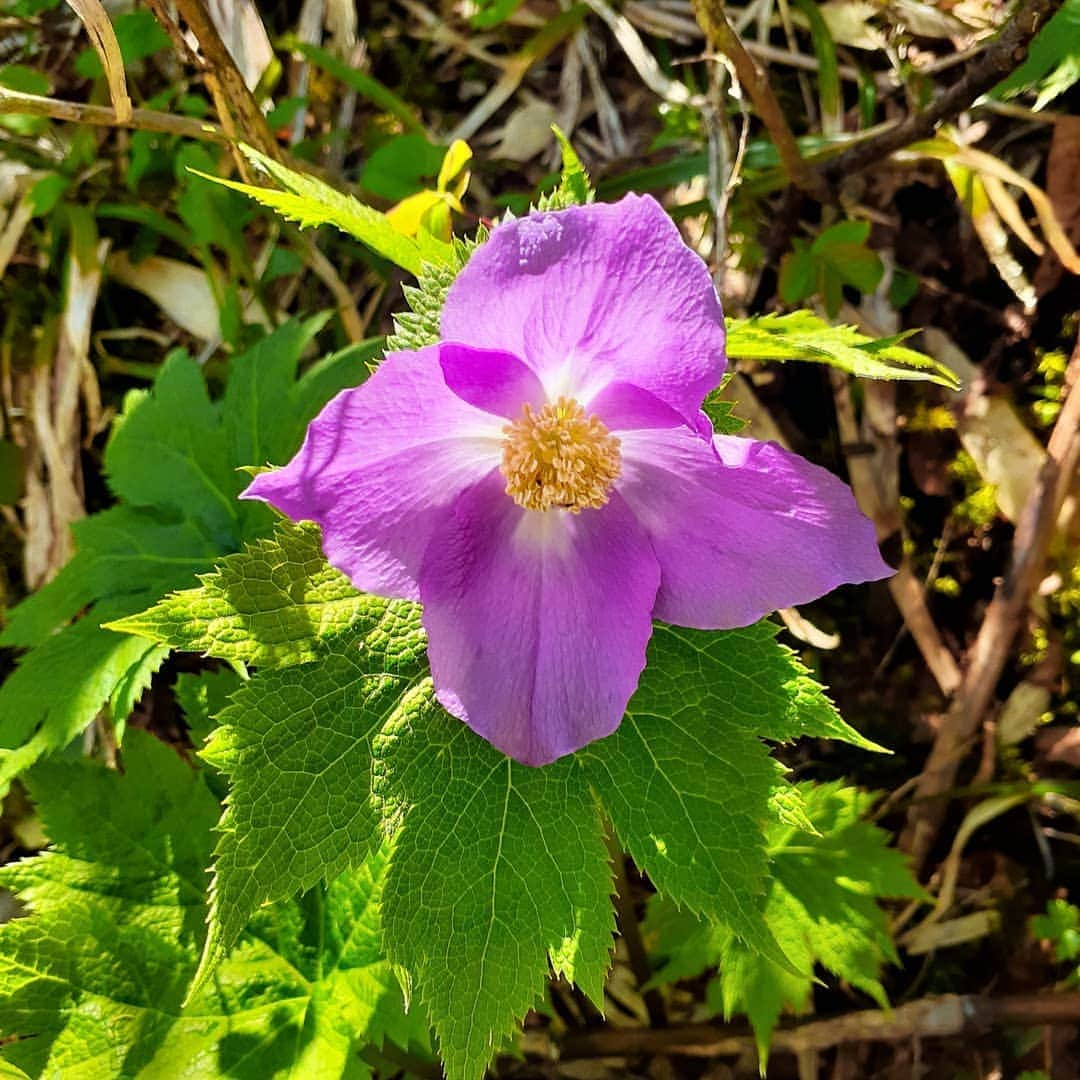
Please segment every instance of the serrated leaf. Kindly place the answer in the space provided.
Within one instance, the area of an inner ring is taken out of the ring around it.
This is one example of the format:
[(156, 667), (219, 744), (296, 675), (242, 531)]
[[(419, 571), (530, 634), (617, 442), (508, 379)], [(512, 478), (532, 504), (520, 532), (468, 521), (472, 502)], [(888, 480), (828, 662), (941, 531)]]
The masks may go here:
[(613, 932), (611, 880), (601, 822), (587, 785), (571, 760), (536, 770), (510, 761), (433, 705), (400, 711), (375, 741), (376, 796), (391, 823), (399, 822), (384, 899), (385, 943), (390, 960), (407, 970), (437, 1034), (448, 1080), (479, 1077), (503, 1038), (544, 990), (549, 955), (555, 971), (573, 981), (600, 1004)]
[(360, 863), (381, 841), (379, 814), (369, 800), (372, 738), (388, 719), (415, 706), (415, 691), (425, 677), (425, 643), (416, 606), (364, 597), (368, 604), (348, 631), (314, 663), (261, 674), (234, 695), (202, 756), (230, 778), (232, 786), (216, 849), (209, 932), (197, 981), (204, 982), (231, 948), (248, 920), (261, 904), (293, 895)]
[(570, 206), (587, 204), (593, 200), (594, 192), (588, 175), (580, 159), (567, 137), (557, 126), (553, 125), (552, 130), (560, 146), (562, 157), (561, 180), (554, 190), (538, 199), (536, 209), (541, 211), (563, 209)]
[(143, 637), (172, 648), (265, 667), (283, 667), (311, 661), (322, 655), (322, 643), (352, 627), (365, 627), (360, 632), (374, 638), (380, 627), (386, 638), (406, 627), (409, 634), (416, 625), (414, 606), (358, 593), (345, 576), (327, 564), (321, 550), (317, 525), (280, 521), (273, 537), (254, 541), (241, 552), (225, 557), (214, 572), (200, 576), (201, 586), (170, 595), (146, 611), (108, 624), (109, 629)]
[[(321, 321), (287, 322), (249, 351), (233, 358), (224, 402), (210, 402), (200, 367), (180, 353), (167, 360), (152, 391), (132, 393), (106, 450), (106, 466), (121, 503), (75, 524), (76, 555), (53, 582), (14, 609), (0, 644), (34, 647), (0, 690), (0, 786), (43, 755), (65, 746), (108, 704), (120, 735), (125, 717), (165, 655), (163, 648), (136, 647), (98, 625), (145, 608), (166, 592), (192, 581), (244, 538), (269, 531), (275, 516), (264, 505), (235, 500), (247, 478), (235, 469), (250, 455), (287, 456), (298, 446), (306, 421), (341, 385), (362, 381), (378, 341), (330, 357), (295, 379), (299, 358)], [(82, 612), (79, 623), (59, 629)]]
[[(338, 582), (346, 609), (334, 636), (319, 636), (320, 619), (306, 616), (304, 599), (327, 572), (313, 527), (284, 525), (276, 541), (256, 546), (256, 561), (280, 575), (274, 590), (208, 579), (203, 591), (214, 596), (204, 612), (194, 594), (171, 614), (166, 639), (177, 645), (288, 667), (258, 673), (233, 696), (204, 755), (234, 782), (218, 848), (212, 922), (200, 977), (207, 979), (258, 905), (303, 889), (365, 857), (384, 829), (396, 838), (386, 897), (388, 954), (429, 1010), (453, 1077), (474, 1077), (542, 986), (548, 962), (598, 997), (610, 942), (610, 883), (598, 812), (610, 817), (622, 841), (661, 891), (688, 908), (722, 921), (729, 935), (801, 977), (762, 915), (767, 892), (767, 821), (798, 826), (806, 817), (797, 797), (778, 798), (780, 770), (761, 738), (836, 737), (870, 748), (842, 719), (769, 623), (717, 634), (657, 626), (641, 684), (618, 733), (553, 766), (536, 771), (510, 762), (435, 704), (416, 606), (353, 596)], [(241, 595), (251, 627), (274, 627), (270, 651), (260, 630), (251, 642), (237, 625), (218, 642), (211, 627), (234, 618)], [(250, 553), (228, 560), (233, 568), (253, 562)]]
[(154, 512), (117, 505), (72, 524), (76, 554), (48, 584), (15, 607), (0, 638), (0, 646), (32, 646), (42, 644), (50, 634), (96, 600), (107, 600), (134, 594), (157, 595), (210, 566), (219, 549), (191, 520), (169, 520)]
[(649, 648), (647, 665), (623, 722), (613, 735), (584, 749), (576, 755), (614, 825), (621, 842), (660, 891), (691, 910), (723, 922), (743, 942), (782, 966), (787, 962), (760, 914), (766, 886), (767, 857), (763, 832), (779, 768), (758, 736), (785, 740), (804, 735), (825, 735), (867, 745), (841, 718), (791, 653), (775, 641), (776, 627), (766, 622), (740, 630), (710, 633), (657, 625)]
[(304, 227), (330, 224), (365, 244), (376, 253), (415, 275), (419, 275), (425, 262), (444, 263), (451, 258), (451, 245), (426, 234), (411, 238), (396, 230), (384, 214), (333, 188), (313, 176), (294, 171), (247, 146), (241, 146), (245, 156), (285, 190), (258, 187), (197, 172), (203, 178), (244, 194)]
[[(180, 1003), (196, 962), (203, 927), (205, 863), (218, 804), (198, 776), (173, 750), (137, 730), (126, 740), (124, 775), (92, 763), (49, 763), (30, 774), (30, 789), (56, 848), (0, 871), (4, 884), (17, 890), (30, 914), (0, 927), (0, 1026), (6, 1036), (3, 1057), (32, 1076), (190, 1078), (361, 1077), (370, 1075), (356, 1056), (359, 1047), (390, 1037), (424, 1044), (423, 1025), (402, 1014), (400, 992), (379, 952), (378, 906), (385, 863), (383, 852), (324, 891), (262, 912), (216, 981), (182, 1013)], [(88, 810), (93, 809), (94, 828), (85, 828)]]
[(416, 350), (439, 342), (441, 312), (450, 287), (457, 275), (467, 262), (472, 252), (487, 236), (481, 228), (471, 241), (452, 241), (453, 258), (442, 264), (425, 266), (419, 275), (416, 286), (403, 286), (403, 295), (411, 310), (394, 315), (394, 333), (386, 340), (386, 353), (407, 350)]
[(730, 358), (779, 361), (804, 360), (825, 363), (860, 377), (895, 380), (929, 381), (953, 390), (959, 387), (959, 380), (949, 368), (928, 356), (899, 344), (902, 338), (872, 339), (847, 326), (832, 326), (808, 311), (798, 311), (783, 315), (769, 315), (727, 320), (727, 353)]
[(743, 432), (746, 426), (747, 422), (734, 414), (735, 403), (724, 400), (720, 397), (722, 390), (718, 389), (711, 392), (706, 398), (702, 405), (702, 410), (708, 417), (716, 433), (728, 435), (737, 435)]
[(167, 359), (151, 391), (134, 391), (127, 396), (123, 413), (117, 419), (105, 453), (105, 467), (110, 487), (118, 498), (133, 506), (163, 508), (201, 522), (219, 545), (234, 546), (239, 532), (239, 506), (235, 498), (242, 480), (232, 471), (218, 405), (211, 402), (200, 366), (184, 353), (174, 353)]
[(12, 779), (42, 757), (64, 747), (88, 726), (115, 693), (123, 693), (126, 678), (131, 678), (130, 688), (147, 678), (163, 659), (164, 651), (139, 639), (119, 637), (102, 632), (91, 618), (80, 621), (49, 638), (23, 658), (14, 672), (0, 686), (0, 791), (5, 792)]
[(809, 1000), (816, 963), (871, 995), (883, 1008), (888, 1005), (878, 976), (883, 963), (896, 960), (885, 914), (878, 905), (878, 897), (922, 897), (901, 853), (888, 847), (889, 834), (861, 819), (873, 798), (836, 782), (818, 785), (802, 783), (781, 795), (786, 802), (796, 794), (814, 831), (807, 833), (789, 818), (775, 820), (766, 828), (773, 869), (764, 910), (764, 919), (798, 970), (783, 970), (741, 944), (722, 921), (700, 919), (663, 897), (651, 901), (645, 932), (662, 963), (656, 983), (694, 977), (717, 965), (720, 973), (710, 985), (706, 1000), (719, 1012), (745, 1011), (754, 1027), (763, 1064), (767, 1059), (769, 1038), (785, 1006), (801, 1012)]

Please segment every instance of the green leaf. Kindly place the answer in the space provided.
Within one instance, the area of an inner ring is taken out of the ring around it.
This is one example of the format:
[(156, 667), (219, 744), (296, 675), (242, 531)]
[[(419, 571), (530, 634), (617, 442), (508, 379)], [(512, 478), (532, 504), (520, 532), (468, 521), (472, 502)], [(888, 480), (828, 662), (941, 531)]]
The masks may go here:
[[(151, 12), (146, 10), (137, 10), (117, 15), (113, 22), (113, 27), (125, 66), (131, 65), (170, 45), (170, 37), (156, 20)], [(74, 66), (76, 73), (85, 78), (100, 78), (104, 73), (100, 60), (95, 49), (86, 49), (77, 58)]]
[(122, 500), (134, 506), (165, 508), (201, 522), (217, 542), (230, 547), (239, 530), (239, 507), (235, 498), (243, 480), (232, 471), (218, 405), (210, 401), (201, 368), (188, 356), (177, 351), (168, 358), (152, 390), (129, 392), (123, 412), (117, 420), (105, 452), (105, 467), (111, 489)]
[(221, 659), (267, 667), (284, 667), (314, 660), (324, 655), (323, 642), (361, 625), (390, 637), (397, 633), (412, 634), (417, 624), (413, 606), (403, 602), (393, 602), (358, 593), (345, 576), (327, 564), (320, 548), (318, 526), (281, 521), (273, 537), (252, 542), (244, 551), (224, 558), (215, 572), (200, 576), (201, 585), (164, 598), (148, 610), (110, 623), (108, 629), (141, 636), (183, 651), (204, 653)]
[(560, 181), (555, 189), (537, 201), (537, 210), (556, 210), (575, 205), (583, 205), (593, 201), (594, 193), (587, 173), (579, 157), (565, 135), (558, 127), (553, 125), (552, 129), (560, 146), (562, 157), (562, 165)]
[(260, 465), (269, 462), (281, 463), (299, 444), (305, 426), (290, 406), (300, 357), (329, 319), (328, 313), (303, 321), (291, 320), (231, 361), (222, 407), (228, 460), (239, 464)]
[(405, 970), (437, 1032), (448, 1080), (479, 1077), (505, 1034), (544, 991), (548, 963), (601, 1004), (614, 924), (610, 899), (611, 879), (598, 809), (579, 770), (568, 759), (537, 770), (509, 761), (432, 703), (429, 686), (417, 692), (412, 708), (399, 709), (375, 743), (376, 795), (396, 833), (383, 905), (388, 958)]
[(0, 792), (5, 792), (12, 779), (43, 756), (63, 748), (92, 722), (100, 711), (119, 690), (119, 702), (129, 702), (136, 685), (142, 685), (164, 657), (165, 651), (138, 639), (121, 637), (102, 632), (93, 618), (86, 618), (54, 635), (24, 657), (14, 672), (0, 686)]
[(818, 288), (818, 262), (807, 248), (797, 249), (782, 256), (778, 285), (781, 298), (788, 304), (797, 304), (814, 294)]
[(470, 24), (477, 29), (488, 29), (499, 25), (512, 15), (521, 4), (521, 0), (479, 0), (475, 12), (470, 18)]
[(442, 309), (450, 287), (457, 275), (467, 262), (472, 252), (487, 236), (481, 228), (474, 239), (467, 241), (456, 240), (452, 242), (453, 261), (438, 265), (427, 264), (419, 275), (416, 286), (403, 285), (403, 294), (411, 310), (394, 315), (394, 334), (386, 341), (386, 352), (413, 350), (438, 343), (440, 339), (440, 321)]
[(1080, 909), (1065, 900), (1053, 899), (1048, 902), (1045, 915), (1036, 916), (1031, 920), (1032, 930), (1036, 937), (1054, 943), (1055, 958), (1061, 963), (1077, 959), (1080, 955)]
[[(179, 352), (168, 358), (152, 391), (131, 393), (105, 453), (109, 480), (121, 503), (73, 525), (77, 553), (54, 580), (15, 608), (0, 638), (0, 645), (33, 647), (0, 690), (0, 787), (43, 755), (64, 747), (108, 704), (118, 731), (166, 653), (161, 647), (125, 640), (99, 625), (147, 608), (160, 596), (191, 582), (243, 539), (269, 531), (275, 516), (265, 505), (235, 499), (248, 479), (235, 468), (266, 456), (287, 458), (300, 442), (307, 419), (344, 384), (363, 380), (377, 341), (325, 358), (296, 380), (298, 360), (321, 324), (318, 318), (305, 324), (289, 321), (246, 353), (233, 357), (224, 402), (210, 401), (200, 367)], [(79, 623), (60, 629), (82, 612)]]
[(452, 246), (423, 232), (415, 239), (397, 232), (383, 214), (338, 191), (312, 176), (294, 171), (244, 145), (243, 151), (250, 161), (276, 181), (284, 190), (264, 188), (220, 178), (194, 170), (205, 179), (244, 194), (305, 227), (330, 224), (359, 240), (379, 255), (415, 275), (419, 275), (425, 262), (441, 264), (452, 260)]
[(208, 567), (221, 549), (204, 535), (194, 522), (170, 520), (152, 511), (117, 505), (73, 524), (76, 554), (52, 581), (15, 607), (0, 638), (0, 645), (35, 646), (94, 601), (139, 595), (135, 605), (146, 604), (145, 595), (156, 596)]
[(242, 681), (235, 671), (228, 668), (222, 668), (215, 671), (204, 671), (197, 674), (184, 672), (178, 675), (175, 686), (175, 695), (189, 730), (189, 736), (194, 746), (201, 747), (217, 727), (217, 717), (225, 707), (230, 696), (242, 686)]
[[(810, 253), (818, 259), (839, 278), (840, 282), (851, 285), (863, 292), (873, 292), (883, 277), (885, 267), (878, 255), (865, 246), (870, 230), (869, 222), (858, 220), (847, 220), (838, 223), (823, 231), (811, 244)], [(839, 296), (835, 308), (839, 308)]]
[(1080, 80), (1080, 0), (1067, 0), (1042, 28), (1029, 47), (1025, 61), (990, 93), (996, 98), (1009, 97), (1029, 88), (1038, 88), (1035, 109), (1041, 109)]
[(832, 326), (809, 311), (798, 311), (783, 315), (769, 315), (727, 320), (727, 353), (730, 358), (777, 361), (802, 360), (825, 363), (860, 377), (896, 380), (929, 381), (950, 389), (959, 389), (959, 380), (951, 370), (931, 357), (899, 344), (904, 336), (875, 340), (848, 326)]
[(873, 747), (845, 724), (790, 651), (775, 641), (776, 626), (765, 622), (741, 630), (709, 633), (658, 625), (650, 644), (646, 669), (621, 725), (613, 735), (580, 751), (577, 756), (625, 847), (660, 890), (693, 911), (721, 921), (751, 948), (784, 965), (785, 957), (762, 918), (759, 906), (766, 887), (767, 854), (761, 824), (766, 821), (779, 769), (758, 736), (783, 740), (809, 735), (837, 738), (868, 748)]
[[(199, 776), (172, 749), (135, 730), (124, 744), (124, 775), (92, 763), (51, 763), (34, 769), (28, 784), (55, 849), (2, 869), (0, 881), (17, 892), (30, 914), (0, 927), (0, 1027), (5, 1033), (4, 1058), (31, 1076), (191, 1078), (251, 1080), (288, 1076), (367, 1077), (357, 1050), (388, 1037), (422, 1046), (426, 1035), (418, 1019), (403, 1016), (400, 990), (380, 954), (378, 909), (386, 860), (382, 852), (326, 889), (261, 912), (214, 983), (182, 1011), (181, 1002), (195, 966), (203, 930), (205, 872), (211, 827), (220, 807)], [(92, 807), (95, 827), (86, 828), (86, 814)]]
[(720, 434), (737, 435), (743, 432), (747, 422), (734, 414), (735, 403), (721, 399), (721, 389), (711, 391), (702, 404), (702, 410), (709, 418), (715, 431)]
[(302, 435), (308, 424), (329, 400), (342, 390), (362, 383), (374, 370), (385, 347), (385, 340), (381, 337), (362, 340), (318, 360), (305, 370), (298, 381), (291, 397), (291, 408), (295, 411), (298, 435), (294, 444), (281, 458), (282, 462), (292, 455), (302, 440)]
[(416, 695), (424, 680), (424, 641), (416, 607), (365, 597), (369, 605), (355, 624), (322, 659), (306, 665), (265, 673), (245, 684), (219, 716), (220, 725), (202, 755), (233, 782), (216, 852), (209, 932), (198, 979), (202, 983), (224, 957), (255, 910), (267, 900), (283, 899), (359, 864), (380, 842), (379, 816), (369, 800), (372, 738), (385, 722), (431, 698), (429, 692)]
[(809, 1001), (816, 963), (870, 995), (881, 1007), (888, 1007), (879, 972), (885, 961), (897, 961), (884, 911), (878, 906), (878, 897), (923, 897), (900, 852), (888, 847), (889, 833), (861, 820), (873, 797), (837, 783), (815, 785), (804, 783), (779, 794), (787, 802), (793, 793), (802, 801), (812, 832), (789, 820), (774, 819), (766, 829), (773, 869), (764, 911), (764, 920), (798, 970), (784, 970), (743, 946), (722, 922), (702, 920), (662, 898), (651, 901), (645, 933), (663, 964), (654, 981), (665, 982), (694, 977), (718, 964), (720, 973), (709, 988), (708, 1000), (718, 1012), (745, 1011), (754, 1027), (763, 1064), (767, 1061), (769, 1038), (785, 1006), (803, 1012)]
[(432, 143), (422, 134), (413, 133), (396, 136), (374, 150), (366, 160), (358, 182), (364, 191), (396, 203), (425, 187), (424, 180), (434, 180), (445, 155), (445, 148)]

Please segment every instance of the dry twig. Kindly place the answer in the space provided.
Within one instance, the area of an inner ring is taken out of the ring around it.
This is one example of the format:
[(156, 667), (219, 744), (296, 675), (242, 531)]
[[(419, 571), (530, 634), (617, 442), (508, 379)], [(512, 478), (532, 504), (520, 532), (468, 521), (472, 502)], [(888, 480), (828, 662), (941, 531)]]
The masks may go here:
[[(1027, 1026), (1064, 1024), (1080, 1022), (1080, 992), (1021, 995), (995, 998), (978, 995), (946, 995), (909, 1002), (890, 1011), (866, 1010), (777, 1030), (772, 1039), (773, 1050), (798, 1054), (852, 1043), (952, 1036), (1004, 1024)], [(560, 1043), (561, 1060), (658, 1054), (697, 1057), (735, 1056), (754, 1051), (755, 1038), (718, 1025), (697, 1024), (655, 1030), (602, 1028), (573, 1033)]]
[(1029, 0), (1006, 25), (1002, 31), (968, 67), (964, 75), (921, 112), (911, 114), (894, 126), (842, 152), (820, 167), (819, 175), (833, 185), (845, 176), (879, 162), (895, 151), (932, 135), (938, 125), (957, 116), (1019, 66), (1026, 57), (1031, 40), (1062, 4), (1064, 0)]
[(694, 5), (694, 11), (707, 40), (729, 59), (740, 83), (744, 87), (775, 145), (785, 172), (792, 183), (801, 190), (820, 199), (827, 198), (827, 190), (820, 175), (802, 157), (782, 109), (766, 77), (744, 45), (727, 17), (722, 0), (697, 0)]
[(1061, 507), (1080, 462), (1080, 343), (1079, 337), (1066, 373), (1067, 396), (1048, 443), (1046, 459), (1017, 523), (1010, 566), (988, 607), (972, 649), (962, 683), (937, 732), (934, 744), (920, 777), (900, 846), (912, 854), (916, 867), (922, 866), (933, 844), (946, 810), (941, 796), (952, 787), (960, 765), (979, 729), (1042, 571)]
[(46, 117), (57, 120), (98, 126), (123, 127), (173, 134), (196, 139), (228, 144), (229, 138), (217, 124), (149, 109), (134, 109), (129, 118), (121, 118), (112, 107), (84, 104), (20, 92), (0, 87), (0, 115), (11, 114)]
[[(212, 18), (201, 0), (174, 0), (177, 12), (197, 41), (202, 54), (201, 65), (204, 79), (214, 99), (222, 126), (228, 135), (237, 128), (241, 138), (275, 160), (281, 160), (281, 150), (233, 57), (226, 46)], [(175, 24), (164, 0), (147, 0), (158, 19), (169, 31), (175, 41), (178, 37)], [(247, 163), (239, 151), (233, 148), (242, 172), (246, 175)]]

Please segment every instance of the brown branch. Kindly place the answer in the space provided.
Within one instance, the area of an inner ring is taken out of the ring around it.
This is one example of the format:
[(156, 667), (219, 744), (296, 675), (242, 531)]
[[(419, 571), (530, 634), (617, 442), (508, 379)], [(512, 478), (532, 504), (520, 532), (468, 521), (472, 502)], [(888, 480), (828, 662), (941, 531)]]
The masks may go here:
[(759, 117), (767, 129), (777, 150), (783, 168), (791, 183), (801, 190), (820, 199), (828, 198), (828, 191), (820, 176), (801, 155), (797, 143), (765, 74), (747, 50), (725, 14), (723, 0), (694, 0), (694, 9), (697, 20), (711, 46), (722, 53), (730, 60), (740, 84), (745, 88)]
[(912, 804), (900, 843), (902, 848), (912, 854), (917, 869), (925, 862), (944, 817), (946, 804), (940, 797), (953, 786), (959, 767), (979, 731), (1031, 597), (1039, 581), (1060, 510), (1080, 462), (1080, 336), (1066, 371), (1067, 395), (1051, 435), (1044, 464), (1018, 519), (1009, 569), (994, 594), (972, 648), (963, 681), (942, 722), (916, 788), (916, 801)]
[(1029, 0), (1005, 26), (1001, 32), (967, 68), (966, 73), (922, 111), (911, 114), (895, 126), (849, 148), (821, 166), (818, 175), (832, 184), (851, 173), (859, 171), (881, 161), (895, 151), (932, 135), (937, 125), (960, 114), (1019, 66), (1026, 57), (1031, 40), (1061, 6), (1064, 0)]
[[(894, 1042), (907, 1039), (953, 1036), (1004, 1024), (1031, 1026), (1080, 1022), (1080, 992), (1022, 995), (994, 998), (977, 995), (946, 995), (913, 1001), (889, 1011), (866, 1010), (777, 1030), (772, 1037), (772, 1049), (796, 1054), (827, 1049), (843, 1044), (876, 1041)], [(561, 1060), (600, 1057), (621, 1057), (656, 1054), (696, 1057), (735, 1056), (754, 1051), (755, 1038), (718, 1025), (696, 1024), (656, 1030), (602, 1028), (571, 1033), (560, 1044)]]
[[(271, 131), (264, 115), (243, 77), (202, 0), (174, 0), (177, 12), (197, 41), (201, 54), (203, 75), (214, 99), (222, 126), (230, 136), (235, 125), (239, 137), (275, 160), (281, 160), (281, 150)], [(151, 6), (159, 21), (166, 27), (175, 42), (179, 39), (175, 26), (162, 0), (151, 0)], [(246, 168), (246, 161), (237, 155), (242, 168)]]
[(925, 585), (913, 572), (910, 560), (905, 558), (888, 584), (891, 595), (903, 618), (905, 625), (944, 696), (950, 696), (958, 689), (962, 680), (962, 675), (955, 659), (944, 642), (927, 605)]
[(229, 140), (221, 128), (215, 124), (195, 119), (147, 109), (134, 109), (129, 119), (121, 119), (112, 107), (78, 103), (10, 90), (0, 87), (0, 114), (15, 114), (36, 116), (97, 126), (108, 126), (141, 129), (227, 144)]

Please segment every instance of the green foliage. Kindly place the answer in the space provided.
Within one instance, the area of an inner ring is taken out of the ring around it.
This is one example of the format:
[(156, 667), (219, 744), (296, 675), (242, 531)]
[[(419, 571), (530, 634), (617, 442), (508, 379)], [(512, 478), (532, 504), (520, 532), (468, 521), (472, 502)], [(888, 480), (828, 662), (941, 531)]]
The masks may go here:
[[(768, 624), (719, 634), (657, 626), (642, 681), (618, 733), (553, 766), (538, 771), (510, 762), (436, 705), (428, 673), (418, 607), (354, 594), (322, 561), (316, 529), (282, 524), (275, 537), (230, 558), (198, 588), (177, 595), (123, 625), (153, 641), (265, 667), (233, 695), (204, 754), (233, 785), (217, 848), (210, 928), (198, 985), (205, 985), (259, 905), (305, 890), (365, 860), (388, 832), (396, 840), (385, 886), (387, 953), (430, 1014), (452, 1080), (476, 1076), (519, 1015), (535, 1001), (550, 963), (598, 1000), (610, 945), (612, 910), (601, 812), (661, 892), (693, 911), (723, 924), (749, 955), (765, 954), (782, 968), (797, 971), (762, 916), (768, 877), (768, 844), (761, 823), (799, 821), (798, 805), (773, 806), (779, 768), (760, 738), (833, 737), (872, 749), (843, 720)], [(298, 611), (282, 613), (284, 597), (294, 598)]]
[(895, 380), (929, 381), (953, 390), (959, 387), (959, 380), (949, 368), (930, 357), (900, 344), (908, 334), (882, 339), (869, 338), (852, 327), (831, 325), (808, 311), (797, 311), (784, 315), (769, 315), (727, 320), (727, 354), (734, 359), (787, 361), (802, 360), (829, 364), (858, 377)]
[[(887, 847), (889, 834), (861, 819), (873, 797), (836, 783), (779, 788), (773, 799), (774, 817), (766, 828), (772, 873), (764, 910), (765, 923), (782, 946), (794, 969), (783, 969), (735, 939), (728, 927), (696, 917), (661, 894), (650, 903), (646, 932), (663, 964), (653, 981), (663, 983), (696, 976), (718, 965), (720, 973), (711, 981), (706, 998), (718, 1013), (745, 1012), (753, 1024), (763, 1064), (767, 1059), (768, 1043), (785, 1006), (801, 1012), (808, 1006), (816, 963), (865, 992), (883, 1007), (888, 1005), (879, 979), (882, 963), (896, 960), (885, 914), (877, 904), (878, 897), (917, 897), (923, 895), (899, 852)], [(784, 811), (784, 803), (790, 811), (793, 797), (803, 804), (794, 817)]]
[(441, 312), (451, 285), (473, 251), (486, 238), (482, 229), (474, 240), (464, 241), (456, 239), (451, 242), (453, 257), (450, 262), (439, 264), (426, 264), (418, 276), (417, 286), (404, 285), (402, 291), (411, 310), (394, 315), (394, 332), (386, 341), (386, 352), (413, 350), (438, 343), (440, 339), (440, 326)]
[(364, 164), (359, 183), (363, 190), (379, 197), (397, 202), (427, 186), (424, 182), (436, 177), (445, 154), (445, 148), (429, 142), (423, 134), (413, 132), (393, 137), (371, 153)]
[(1055, 899), (1048, 902), (1045, 915), (1035, 916), (1032, 920), (1032, 930), (1037, 938), (1053, 943), (1055, 959), (1063, 963), (1080, 958), (1080, 909), (1065, 900)]
[(1010, 97), (1029, 89), (1037, 90), (1036, 109), (1042, 109), (1080, 80), (1080, 0), (1066, 0), (1040, 31), (1029, 47), (1026, 60), (992, 91), (994, 97)]
[(392, 619), (399, 606), (357, 592), (341, 573), (327, 564), (318, 546), (319, 531), (314, 524), (281, 522), (274, 537), (249, 544), (243, 553), (226, 557), (212, 574), (201, 575), (202, 588), (172, 594), (145, 612), (110, 624), (109, 628), (169, 643), (172, 647), (263, 667), (285, 667), (319, 658), (324, 642), (366, 620), (376, 625), (383, 619)]
[(853, 286), (862, 292), (873, 292), (882, 279), (884, 268), (880, 258), (865, 245), (871, 228), (867, 221), (846, 220), (827, 228), (810, 243), (796, 238), (793, 251), (784, 256), (781, 264), (779, 290), (784, 302), (794, 305), (814, 295), (821, 295), (829, 317), (835, 317), (841, 305), (843, 285)]
[(0, 688), (0, 789), (41, 756), (66, 746), (107, 706), (114, 722), (121, 724), (168, 649), (139, 647), (99, 626), (147, 608), (165, 593), (189, 584), (197, 572), (210, 570), (215, 560), (270, 529), (274, 516), (264, 505), (236, 500), (248, 478), (237, 468), (291, 455), (300, 442), (305, 425), (330, 396), (367, 375), (366, 363), (381, 343), (371, 342), (324, 359), (297, 378), (300, 356), (324, 320), (288, 323), (231, 362), (223, 400), (211, 401), (200, 367), (183, 353), (174, 353), (164, 364), (152, 390), (130, 392), (104, 454), (108, 482), (119, 503), (74, 525), (76, 554), (53, 581), (14, 609), (0, 638), (0, 645), (31, 648)]
[(447, 1078), (477, 1077), (518, 1018), (539, 999), (546, 982), (549, 964), (601, 1004), (614, 926), (610, 895), (612, 888), (601, 819), (586, 779), (571, 760), (534, 770), (507, 759), (437, 707), (427, 684), (403, 700), (375, 739), (375, 797), (396, 837), (385, 895), (385, 943), (390, 960), (406, 972), (438, 1035)]
[(298, 173), (245, 145), (243, 150), (248, 159), (280, 185), (283, 190), (264, 188), (220, 178), (201, 171), (197, 174), (212, 182), (242, 193), (304, 227), (330, 224), (360, 241), (377, 254), (415, 275), (420, 275), (425, 263), (446, 264), (453, 260), (453, 247), (423, 231), (415, 239), (397, 231), (384, 214), (333, 188), (309, 174)]
[[(149, 10), (136, 10), (119, 14), (112, 22), (117, 41), (125, 66), (131, 65), (170, 45), (170, 38)], [(86, 48), (77, 57), (74, 66), (77, 73), (86, 78), (100, 78), (105, 74), (95, 48)]]
[(220, 806), (201, 778), (174, 751), (142, 732), (132, 732), (125, 742), (123, 775), (91, 762), (41, 763), (29, 776), (29, 786), (54, 848), (0, 871), (2, 884), (16, 891), (29, 913), (0, 927), (0, 1027), (6, 1036), (3, 1057), (32, 1076), (250, 1078), (297, 1076), (353, 1077), (370, 1075), (356, 1057), (359, 1048), (391, 1038), (424, 1044), (423, 1028), (403, 1015), (400, 991), (380, 953), (379, 904), (386, 858), (382, 851), (324, 889), (259, 912), (213, 984), (182, 1006), (203, 936), (205, 873), (211, 828)]
[(498, 25), (510, 17), (521, 4), (521, 0), (478, 0), (475, 12), (470, 18), (471, 25), (477, 29), (489, 29)]
[(552, 129), (560, 146), (562, 157), (562, 166), (558, 185), (550, 192), (540, 198), (535, 206), (539, 210), (556, 210), (575, 205), (583, 205), (593, 201), (594, 193), (589, 177), (579, 157), (565, 135), (558, 127), (553, 125)]

